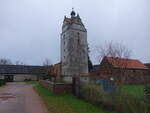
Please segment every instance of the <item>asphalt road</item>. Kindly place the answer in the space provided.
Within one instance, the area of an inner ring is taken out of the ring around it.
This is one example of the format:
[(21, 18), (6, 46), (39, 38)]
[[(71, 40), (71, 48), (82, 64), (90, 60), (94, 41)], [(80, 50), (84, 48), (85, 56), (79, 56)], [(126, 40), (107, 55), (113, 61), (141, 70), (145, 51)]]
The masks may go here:
[(6, 86), (0, 87), (0, 113), (48, 113), (48, 112), (40, 97), (34, 90), (32, 87), (33, 86), (28, 84), (22, 83), (8, 83)]

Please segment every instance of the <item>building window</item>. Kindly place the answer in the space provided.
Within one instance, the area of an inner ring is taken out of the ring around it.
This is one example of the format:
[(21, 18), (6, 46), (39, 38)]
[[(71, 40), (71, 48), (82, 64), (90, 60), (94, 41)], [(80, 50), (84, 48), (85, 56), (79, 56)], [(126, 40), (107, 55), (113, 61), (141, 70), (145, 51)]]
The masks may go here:
[(65, 53), (65, 48), (64, 51)]
[(64, 58), (65, 60), (65, 55)]
[(78, 37), (78, 43), (80, 43), (80, 33), (79, 32), (77, 33)]
[(81, 33), (77, 32), (78, 37), (81, 35), (79, 34)]
[(64, 44), (65, 46), (65, 42), (64, 40)]

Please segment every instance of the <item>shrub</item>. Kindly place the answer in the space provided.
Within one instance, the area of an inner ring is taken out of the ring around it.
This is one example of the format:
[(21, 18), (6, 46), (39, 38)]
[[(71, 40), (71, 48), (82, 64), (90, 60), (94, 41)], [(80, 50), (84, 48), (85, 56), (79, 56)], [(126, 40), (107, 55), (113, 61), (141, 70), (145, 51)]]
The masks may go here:
[(85, 84), (81, 84), (80, 93), (80, 97), (85, 100), (89, 102), (98, 106), (104, 107), (110, 110), (114, 110), (118, 113), (150, 113), (149, 108), (150, 106), (142, 100), (126, 93), (118, 92), (114, 94), (108, 94), (102, 90), (101, 86), (93, 83), (83, 83)]
[(5, 85), (6, 82), (4, 81), (6, 80), (0, 79), (0, 86)]
[(140, 100), (139, 99), (134, 97), (134, 96), (128, 94), (122, 93), (118, 94), (120, 95), (116, 95), (113, 101), (115, 106), (115, 110), (119, 113), (121, 112), (122, 113), (148, 113), (147, 110), (148, 112), (148, 107), (144, 101)]
[(150, 104), (150, 84), (146, 84), (148, 85), (145, 85), (144, 92), (146, 102), (147, 100)]
[(83, 85), (83, 82), (80, 88), (80, 97), (86, 101), (87, 101), (98, 106), (105, 107), (106, 109), (106, 107), (112, 110), (111, 104), (112, 106), (110, 99), (111, 101), (111, 98), (108, 94), (103, 91), (101, 86), (93, 83), (91, 82), (89, 83), (84, 83)]

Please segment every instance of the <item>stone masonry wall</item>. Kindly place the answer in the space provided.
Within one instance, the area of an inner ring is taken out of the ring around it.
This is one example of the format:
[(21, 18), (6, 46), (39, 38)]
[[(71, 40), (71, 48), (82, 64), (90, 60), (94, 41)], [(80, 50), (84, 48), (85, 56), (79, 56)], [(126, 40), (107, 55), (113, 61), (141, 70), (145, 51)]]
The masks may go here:
[(49, 90), (57, 94), (71, 93), (72, 93), (72, 88), (73, 90), (72, 85), (73, 84), (59, 83), (55, 83), (48, 81), (41, 80), (40, 83), (42, 85)]

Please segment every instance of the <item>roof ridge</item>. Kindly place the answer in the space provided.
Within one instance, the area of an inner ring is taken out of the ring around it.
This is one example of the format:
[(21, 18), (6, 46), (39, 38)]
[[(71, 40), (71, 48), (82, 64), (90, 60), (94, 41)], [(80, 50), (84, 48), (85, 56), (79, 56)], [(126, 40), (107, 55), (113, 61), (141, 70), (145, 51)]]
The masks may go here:
[[(122, 65), (118, 65), (120, 64), (116, 63), (117, 58), (118, 58), (118, 62), (125, 62), (126, 60), (127, 63), (126, 68), (135, 69), (148, 69), (148, 67), (141, 62), (141, 61), (133, 59), (127, 59), (123, 58), (115, 57), (105, 57), (107, 61), (113, 65), (114, 67), (118, 67), (122, 68), (126, 66)], [(111, 59), (113, 59), (114, 58), (114, 61), (111, 61)]]

